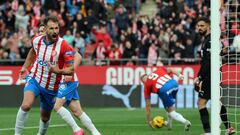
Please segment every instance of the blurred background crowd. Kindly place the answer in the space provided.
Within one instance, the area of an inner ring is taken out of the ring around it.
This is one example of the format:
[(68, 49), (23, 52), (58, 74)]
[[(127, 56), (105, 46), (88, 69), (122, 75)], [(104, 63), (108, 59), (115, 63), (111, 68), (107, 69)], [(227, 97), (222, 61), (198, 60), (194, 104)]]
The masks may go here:
[[(92, 64), (101, 65), (107, 64), (107, 59), (111, 59), (109, 65), (133, 65), (137, 64), (154, 65), (163, 65), (165, 59), (173, 59), (172, 64), (195, 63), (194, 59), (199, 58), (199, 53), (201, 42), (201, 38), (196, 29), (196, 21), (200, 16), (210, 16), (210, 0), (11, 0), (3, 1), (1, 0), (0, 5), (0, 60), (9, 60), (9, 64), (16, 64), (17, 60), (26, 58), (28, 52), (31, 47), (31, 37), (37, 35), (39, 25), (45, 17), (50, 15), (55, 16), (59, 19), (60, 29), (60, 36), (64, 38), (70, 45), (78, 50), (84, 58), (93, 62)], [(148, 4), (148, 1), (154, 1), (154, 8), (156, 9), (151, 15), (147, 15), (142, 12), (141, 8), (144, 4)]]

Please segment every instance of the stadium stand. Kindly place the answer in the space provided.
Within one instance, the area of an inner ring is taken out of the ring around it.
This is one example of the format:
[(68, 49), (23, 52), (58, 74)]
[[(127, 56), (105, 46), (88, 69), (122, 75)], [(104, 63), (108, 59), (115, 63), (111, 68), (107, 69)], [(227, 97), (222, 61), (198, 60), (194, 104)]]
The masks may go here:
[[(199, 58), (198, 53), (201, 41), (200, 37), (196, 31), (195, 26), (197, 18), (201, 16), (209, 16), (209, 0), (197, 0), (193, 2), (192, 0), (154, 0), (157, 11), (150, 16), (141, 11), (141, 7), (145, 4), (145, 0), (47, 0), (9, 0), (0, 2), (0, 54), (1, 64), (21, 64), (21, 62), (15, 62), (26, 58), (27, 53), (31, 46), (31, 37), (37, 34), (37, 29), (42, 20), (49, 15), (57, 16), (61, 27), (60, 35), (72, 46), (79, 50), (83, 57), (92, 64), (101, 65), (106, 63), (115, 65), (122, 64), (132, 65), (137, 64), (141, 64), (154, 65), (164, 63), (178, 64), (185, 63), (195, 63), (197, 58)], [(100, 41), (103, 45), (104, 51), (101, 50)], [(106, 59), (111, 60), (111, 62), (106, 62)], [(86, 62), (85, 64), (90, 64)]]

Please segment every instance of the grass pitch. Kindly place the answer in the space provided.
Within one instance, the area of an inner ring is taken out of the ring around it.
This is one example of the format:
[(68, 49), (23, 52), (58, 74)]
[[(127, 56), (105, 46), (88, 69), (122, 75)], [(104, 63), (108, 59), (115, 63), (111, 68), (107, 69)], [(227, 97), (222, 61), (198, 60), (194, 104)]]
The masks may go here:
[[(96, 127), (101, 131), (102, 135), (200, 135), (203, 131), (200, 121), (198, 109), (178, 109), (177, 111), (181, 113), (181, 114), (192, 122), (192, 126), (190, 131), (186, 132), (184, 130), (184, 125), (175, 121), (173, 123), (173, 129), (169, 130), (165, 127), (158, 129), (153, 129), (155, 130), (149, 128), (145, 121), (145, 109), (138, 109), (130, 110), (122, 108), (103, 108), (105, 109), (97, 108), (88, 108), (84, 110), (90, 117), (93, 121)], [(15, 120), (18, 108), (0, 108), (0, 135), (14, 135), (14, 130)], [(71, 128), (67, 126), (61, 118), (53, 111), (52, 115), (50, 128), (48, 130), (47, 135), (73, 135)], [(27, 122), (26, 127), (23, 132), (23, 135), (36, 135), (38, 130), (38, 125), (40, 117), (40, 113), (39, 108), (33, 108), (29, 114), (29, 118)], [(166, 114), (164, 110), (155, 108), (152, 111), (152, 118), (157, 115), (162, 116), (166, 118)], [(85, 135), (90, 135), (90, 134), (85, 127)], [(83, 127), (80, 121), (76, 120), (79, 125)]]

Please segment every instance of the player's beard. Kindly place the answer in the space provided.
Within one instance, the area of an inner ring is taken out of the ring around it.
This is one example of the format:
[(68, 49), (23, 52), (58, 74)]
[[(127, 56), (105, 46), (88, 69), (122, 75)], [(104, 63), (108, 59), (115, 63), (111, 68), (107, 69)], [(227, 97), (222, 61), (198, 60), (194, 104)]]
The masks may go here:
[(51, 35), (51, 37), (54, 42), (57, 41), (58, 37), (58, 34), (55, 33)]
[(51, 42), (56, 42), (58, 38), (58, 34), (54, 33), (52, 34), (48, 34), (47, 37), (50, 43)]
[(205, 36), (207, 32), (207, 30), (203, 31), (199, 31), (199, 33), (201, 36)]

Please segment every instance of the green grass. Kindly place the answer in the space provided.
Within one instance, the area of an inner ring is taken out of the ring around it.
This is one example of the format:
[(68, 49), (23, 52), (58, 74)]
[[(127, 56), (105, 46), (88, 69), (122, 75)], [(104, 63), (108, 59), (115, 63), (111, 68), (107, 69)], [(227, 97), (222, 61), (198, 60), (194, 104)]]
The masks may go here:
[[(98, 108), (89, 108), (84, 111), (90, 116), (93, 121), (98, 129), (100, 130), (103, 135), (198, 135), (203, 133), (199, 117), (198, 109), (178, 109), (177, 111), (181, 113), (188, 119), (192, 122), (192, 127), (189, 132), (185, 132), (182, 124), (174, 121), (172, 130), (168, 130), (164, 127), (160, 129), (151, 130), (145, 122), (145, 110), (141, 109), (129, 110), (121, 108), (106, 108), (102, 109)], [(15, 123), (15, 119), (17, 111), (17, 108), (5, 108), (0, 110), (0, 135), (10, 135), (14, 134), (14, 129), (2, 130), (8, 128), (14, 128)], [(51, 126), (48, 130), (47, 135), (71, 135), (72, 131), (70, 127), (66, 126), (63, 120), (54, 112), (52, 114)], [(26, 125), (27, 129), (24, 128), (23, 135), (36, 135), (38, 129), (37, 128), (39, 120), (39, 108), (35, 108), (30, 111), (29, 118)], [(160, 115), (166, 118), (166, 112), (162, 109), (152, 109), (152, 116)], [(90, 135), (90, 134), (85, 128), (86, 135)], [(78, 120), (77, 121), (82, 128), (82, 126)], [(51, 127), (55, 125), (57, 127)]]

